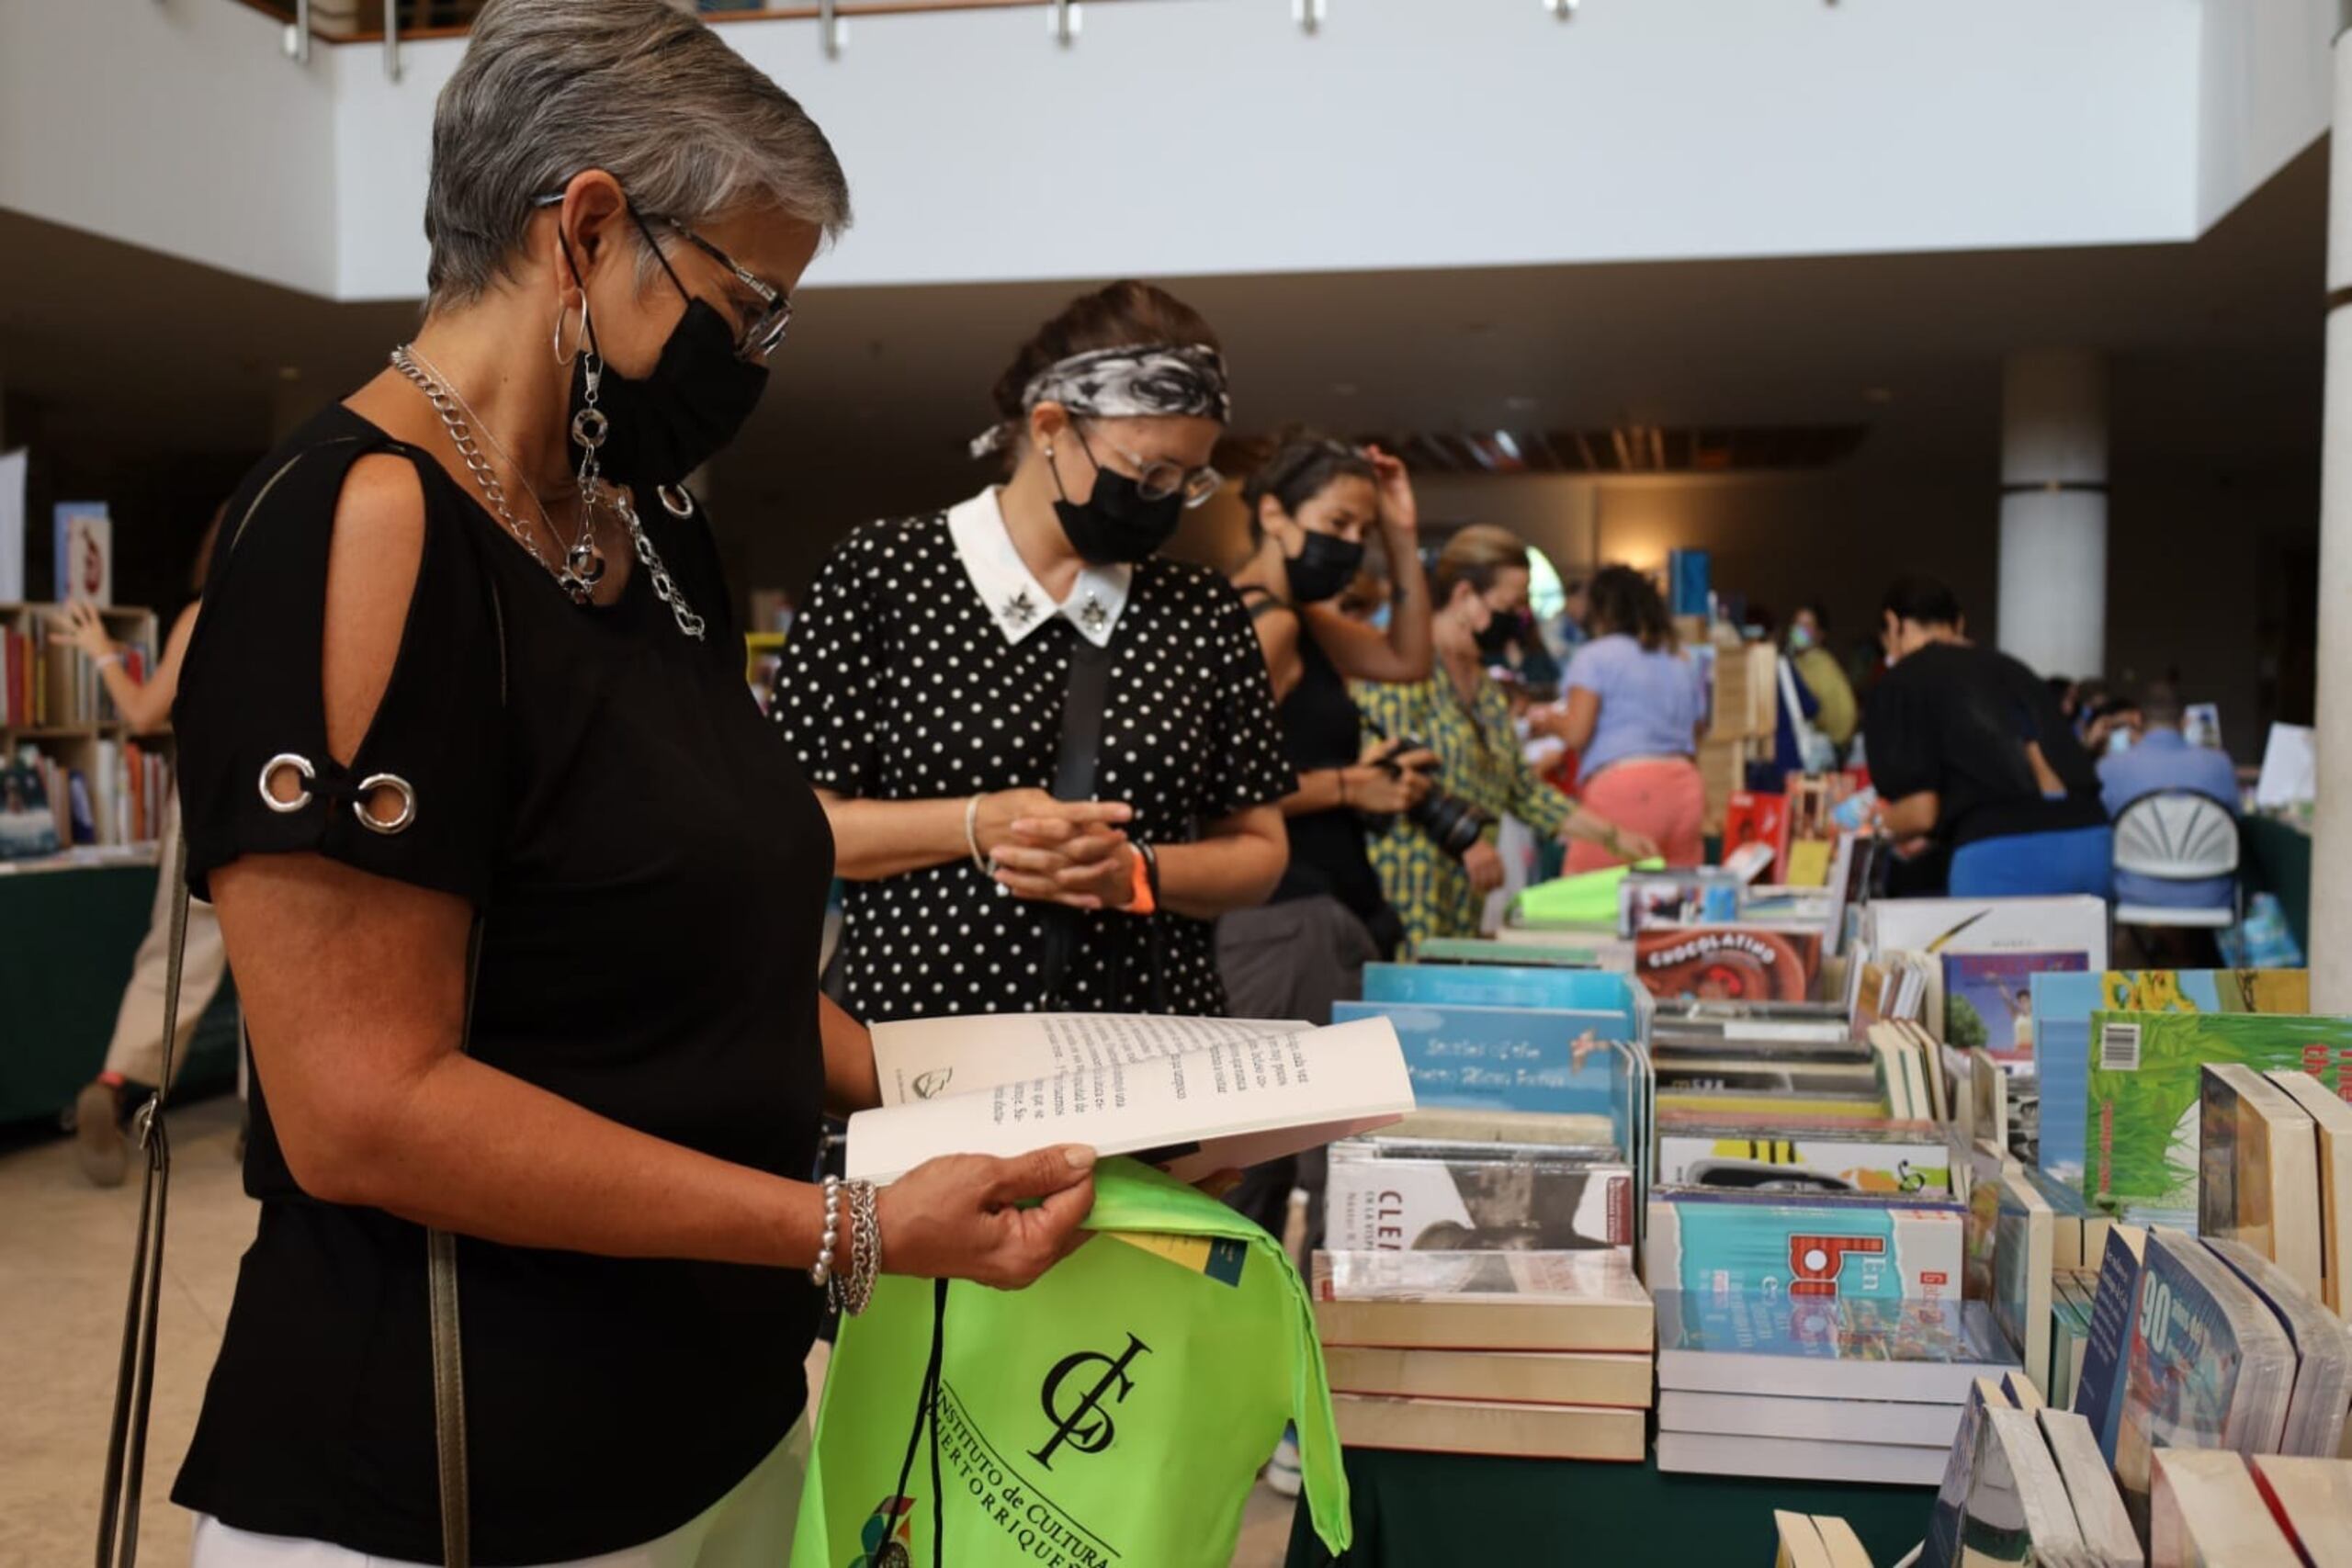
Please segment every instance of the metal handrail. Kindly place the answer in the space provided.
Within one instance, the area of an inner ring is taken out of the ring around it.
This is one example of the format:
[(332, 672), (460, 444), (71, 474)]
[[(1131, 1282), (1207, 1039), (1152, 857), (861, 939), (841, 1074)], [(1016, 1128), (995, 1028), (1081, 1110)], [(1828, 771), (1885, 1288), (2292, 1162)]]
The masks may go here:
[[(1051, 34), (1065, 44), (1076, 37), (1080, 0), (802, 0), (789, 4), (767, 4), (754, 10), (701, 12), (701, 20), (717, 25), (776, 21), (816, 21), (821, 23), (829, 57), (837, 57), (845, 34), (843, 24), (854, 17), (1022, 8), (1046, 10)], [(384, 26), (339, 31), (319, 28), (310, 17), (312, 0), (232, 0), (287, 25), (288, 55), (306, 62), (311, 39), (335, 45), (381, 42), (387, 49), (387, 73), (399, 80), (398, 49), (401, 42), (466, 36), (471, 21), (401, 25), (399, 12), (431, 15), (469, 0), (444, 0), (444, 6), (428, 9), (427, 0), (383, 0)], [(1093, 4), (1113, 4), (1119, 0), (1087, 0)]]

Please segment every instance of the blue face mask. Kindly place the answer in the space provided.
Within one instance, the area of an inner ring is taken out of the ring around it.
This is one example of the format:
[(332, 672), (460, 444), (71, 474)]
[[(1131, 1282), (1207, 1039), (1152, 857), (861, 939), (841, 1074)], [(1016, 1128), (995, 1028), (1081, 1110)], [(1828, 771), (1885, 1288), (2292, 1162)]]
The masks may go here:
[(2132, 742), (2132, 738), (2129, 729), (2117, 728), (2109, 734), (2107, 749), (2109, 755), (2120, 754), (2129, 750)]

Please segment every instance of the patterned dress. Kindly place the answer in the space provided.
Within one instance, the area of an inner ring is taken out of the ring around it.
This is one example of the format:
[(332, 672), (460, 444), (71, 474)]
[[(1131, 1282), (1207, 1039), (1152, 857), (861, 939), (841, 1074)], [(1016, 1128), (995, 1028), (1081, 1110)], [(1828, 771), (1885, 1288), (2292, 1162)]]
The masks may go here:
[[(1556, 836), (1575, 808), (1570, 798), (1543, 780), (1526, 764), (1503, 689), (1481, 674), (1474, 700), (1465, 704), (1442, 666), (1426, 681), (1407, 684), (1353, 683), (1352, 694), (1367, 722), (1392, 739), (1410, 738), (1429, 745), (1441, 759), (1437, 785), (1494, 818), (1514, 815), (1544, 836)], [(1387, 897), (1415, 948), (1428, 938), (1476, 935), (1484, 903), (1459, 860), (1444, 852), (1419, 828), (1400, 816), (1389, 830), (1372, 839), (1371, 854)]]

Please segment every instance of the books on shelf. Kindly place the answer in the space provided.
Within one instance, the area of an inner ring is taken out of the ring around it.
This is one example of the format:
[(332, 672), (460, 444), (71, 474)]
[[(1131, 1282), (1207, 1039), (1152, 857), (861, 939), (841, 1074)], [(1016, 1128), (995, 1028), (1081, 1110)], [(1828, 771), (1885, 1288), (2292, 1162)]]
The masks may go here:
[(2284, 1329), (2261, 1298), (2191, 1235), (2158, 1226), (2149, 1235), (2124, 1361), (2124, 1382), (2114, 1452), (2117, 1480), (2136, 1518), (2147, 1516), (2153, 1458), (2160, 1450), (2229, 1449), (2242, 1452), (2276, 1451), (2288, 1412), (2296, 1369), (2296, 1355)]
[(2035, 1050), (2042, 1095), (2042, 1122), (2039, 1164), (2055, 1177), (2080, 1189), (2085, 1175), (2086, 1095), (2092, 1055), (2091, 1020), (2094, 1012), (2242, 1012), (2302, 1014), (2310, 1010), (2307, 971), (2236, 969), (2042, 972), (2031, 977)]
[(2303, 1068), (2331, 1090), (2341, 1092), (2340, 1066), (2352, 1060), (2352, 1019), (2237, 1013), (2121, 1013), (2101, 1010), (2093, 1019), (2094, 1058), (2089, 1071), (2085, 1134), (2087, 1165), (2084, 1191), (2130, 1209), (2135, 1206), (2194, 1213), (2198, 1205), (2200, 1072), (2205, 1064), (2238, 1063), (2261, 1071)]
[(2097, 1270), (2055, 1269), (2052, 1277), (2049, 1378), (2046, 1386), (2050, 1404), (2056, 1407), (2072, 1411), (2081, 1382), (2096, 1305), (2098, 1279)]
[(1975, 1427), (1965, 1496), (1959, 1523), (1960, 1562), (1974, 1564), (2070, 1563), (2078, 1560), (2085, 1545), (2065, 1483), (2044, 1440), (2035, 1416), (2022, 1408), (1987, 1405)]
[(2352, 1568), (2352, 1460), (2256, 1455), (2248, 1464), (2258, 1493), (2275, 1521), (2311, 1568)]
[(1865, 937), (1876, 950), (1908, 950), (1928, 954), (2016, 953), (2082, 953), (2093, 971), (2108, 968), (2109, 922), (2106, 900), (2094, 897), (2071, 896), (2043, 897), (1877, 899), (1868, 905)]
[(1918, 1486), (1932, 1485), (1941, 1472), (1945, 1451), (1937, 1447), (1745, 1437), (1660, 1430), (1656, 1439), (1657, 1466), (1661, 1472), (1768, 1477)]
[(2232, 1237), (2278, 1266), (2316, 1298), (2322, 1290), (2321, 1200), (2314, 1122), (2297, 1098), (2253, 1069), (2235, 1063), (2207, 1064), (2201, 1068), (2198, 1235), (2208, 1239)]
[(1730, 1119), (1711, 1125), (1681, 1111), (1660, 1120), (1655, 1179), (1662, 1186), (1715, 1187), (1778, 1191), (1857, 1191), (1870, 1193), (1951, 1192), (1951, 1150), (1933, 1122), (1873, 1119), (1842, 1126), (1833, 1122), (1785, 1126), (1770, 1117)]
[(2173, 1449), (2154, 1456), (2148, 1533), (2152, 1568), (2191, 1568), (2211, 1563), (2215, 1568), (2301, 1568), (2302, 1560), (2278, 1527), (2240, 1454), (2224, 1450)]
[(1998, 1378), (2018, 1365), (1982, 1303), (1950, 1300), (1905, 1301), (1661, 1291), (1656, 1294), (1659, 1390), (1959, 1404), (1977, 1377)]
[(1576, 1252), (1317, 1252), (1313, 1258), (1311, 1293), (1318, 1333), (1326, 1345), (1510, 1350), (1648, 1352), (1655, 1340), (1653, 1306), (1624, 1255), (1611, 1249)]
[(1991, 1306), (1996, 1322), (2021, 1357), (2025, 1380), (2046, 1399), (2048, 1393), (2052, 1312), (2053, 1215), (2050, 1205), (2017, 1167), (2009, 1164), (1989, 1184), (1994, 1195)]
[(101, 607), (112, 604), (113, 570), (113, 539), (108, 504), (102, 501), (57, 502), (53, 507), (53, 587), (57, 602), (85, 601)]
[(1336, 1392), (1429, 1399), (1458, 1399), (1647, 1409), (1652, 1404), (1654, 1362), (1647, 1353), (1518, 1351), (1327, 1344), (1323, 1352), (1329, 1386)]
[(1335, 1250), (1486, 1251), (1510, 1247), (1545, 1250), (1631, 1247), (1634, 1233), (1634, 1172), (1623, 1163), (1591, 1164), (1544, 1157), (1539, 1145), (1493, 1145), (1493, 1156), (1423, 1152), (1429, 1145), (1407, 1144), (1392, 1150), (1380, 1139), (1348, 1139), (1331, 1145), (1325, 1204), (1327, 1244)]
[(1418, 1143), (1436, 1147), (1472, 1149), (1499, 1145), (1540, 1150), (1548, 1157), (1605, 1161), (1623, 1158), (1613, 1118), (1607, 1114), (1527, 1112), (1419, 1105), (1383, 1132), (1394, 1144)]
[(54, 854), (71, 840), (71, 824), (65, 817), (62, 771), (37, 751), (28, 749), (13, 762), (0, 756), (0, 860), (21, 860)]
[(849, 1119), (846, 1168), (851, 1177), (888, 1181), (938, 1154), (959, 1150), (1011, 1156), (1055, 1142), (1085, 1143), (1103, 1154), (1135, 1154), (1187, 1180), (1249, 1166), (1387, 1124), (1414, 1105), (1411, 1086), (1394, 1032), (1378, 1018), (1323, 1028), (1245, 1021), (1122, 1014), (1007, 1014), (911, 1020), (874, 1026), (873, 1048), (883, 1104)]
[(1361, 999), (1369, 1002), (1407, 1002), (1442, 1006), (1468, 1006), (1630, 1013), (1636, 1004), (1630, 977), (1614, 972), (1517, 964), (1454, 964), (1424, 962), (1413, 964), (1374, 963), (1363, 966)]
[(1853, 1297), (1931, 1300), (1959, 1294), (1966, 1208), (1955, 1199), (1929, 1194), (1803, 1194), (1679, 1188), (1654, 1190), (1649, 1203), (1644, 1276), (1654, 1292), (1784, 1293), (1800, 1301)]
[(2352, 1269), (2352, 1105), (2301, 1070), (2276, 1070), (2267, 1075), (2272, 1082), (2293, 1098), (2312, 1122), (2316, 1155), (2322, 1252), (2322, 1297), (2327, 1306), (2340, 1315), (2352, 1315), (2352, 1283), (2346, 1271)]
[(1334, 1391), (1331, 1399), (1338, 1437), (1348, 1447), (1638, 1463), (1645, 1458), (1645, 1413), (1641, 1410), (1571, 1404), (1386, 1396)]
[(1844, 1399), (1668, 1390), (1657, 1394), (1659, 1429), (1764, 1438), (1924, 1446), (1941, 1450), (1951, 1446), (1960, 1419), (1961, 1407), (1948, 1403)]

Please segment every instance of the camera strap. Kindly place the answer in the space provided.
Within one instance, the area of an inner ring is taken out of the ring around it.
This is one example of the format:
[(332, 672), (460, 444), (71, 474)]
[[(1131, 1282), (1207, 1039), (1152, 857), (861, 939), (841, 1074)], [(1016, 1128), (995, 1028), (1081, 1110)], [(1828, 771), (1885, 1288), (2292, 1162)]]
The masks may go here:
[[(1073, 644), (1061, 718), (1056, 771), (1050, 792), (1059, 801), (1080, 801), (1094, 797), (1113, 656), (1109, 646), (1099, 647), (1071, 628)], [(1070, 1009), (1072, 999), (1063, 994), (1082, 933), (1082, 912), (1058, 905), (1046, 907), (1045, 1004), (1051, 1008)]]

